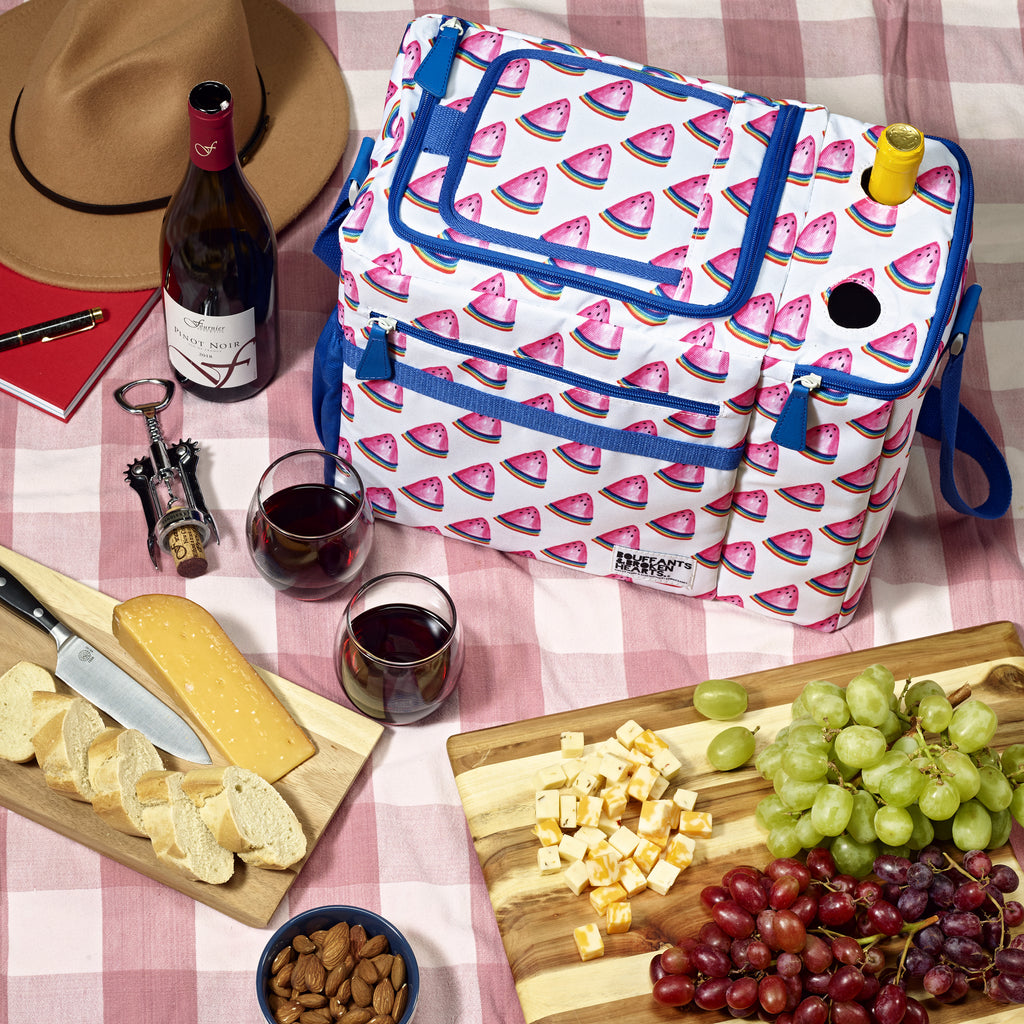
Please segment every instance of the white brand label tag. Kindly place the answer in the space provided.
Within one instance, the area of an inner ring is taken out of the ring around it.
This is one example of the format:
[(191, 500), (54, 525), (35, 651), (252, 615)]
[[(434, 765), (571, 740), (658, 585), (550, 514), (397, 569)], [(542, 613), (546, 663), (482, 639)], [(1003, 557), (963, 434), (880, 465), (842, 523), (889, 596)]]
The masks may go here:
[(647, 580), (680, 586), (687, 589), (692, 588), (696, 569), (696, 562), (691, 558), (654, 551), (645, 551), (617, 545), (612, 548), (612, 573)]

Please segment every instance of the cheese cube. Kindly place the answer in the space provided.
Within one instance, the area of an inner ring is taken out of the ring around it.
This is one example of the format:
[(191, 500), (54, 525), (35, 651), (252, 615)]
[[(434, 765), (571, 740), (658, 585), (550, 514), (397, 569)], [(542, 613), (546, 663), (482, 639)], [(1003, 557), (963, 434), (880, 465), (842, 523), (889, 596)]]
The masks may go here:
[(575, 780), (583, 768), (583, 762), (582, 758), (570, 758), (565, 760), (561, 763), (561, 767), (565, 776), (567, 786), (572, 786)]
[(648, 755), (632, 747), (628, 752), (626, 759), (628, 763), (628, 769), (631, 775), (640, 765), (650, 765), (651, 759)]
[(642, 838), (633, 852), (632, 858), (642, 871), (649, 874), (661, 856), (662, 847), (657, 844)]
[(535, 817), (537, 821), (548, 819), (559, 819), (559, 793), (555, 790), (538, 790), (535, 795)]
[(573, 893), (577, 896), (581, 895), (589, 885), (588, 877), (586, 868), (584, 864), (581, 860), (575, 860), (564, 869), (563, 877), (567, 885)]
[(663, 846), (667, 840), (672, 828), (672, 821), (676, 814), (680, 813), (672, 801), (666, 800), (645, 800), (642, 805), (641, 812), (637, 828), (639, 835), (656, 842)]
[(685, 835), (700, 837), (709, 837), (712, 833), (712, 817), (711, 812), (681, 811), (678, 826), (678, 830)]
[(584, 859), (583, 863), (586, 868), (588, 881), (590, 885), (596, 888), (609, 886), (619, 880), (619, 865), (617, 861), (610, 862), (606, 859), (592, 860), (588, 858)]
[(680, 872), (680, 868), (666, 860), (660, 860), (654, 865), (647, 878), (648, 888), (661, 895), (666, 895), (674, 884)]
[(597, 776), (587, 771), (585, 765), (584, 768), (576, 777), (573, 783), (572, 788), (573, 793), (579, 796), (588, 796), (594, 793), (599, 788), (600, 782)]
[(675, 833), (670, 839), (664, 851), (664, 859), (683, 870), (692, 864), (696, 840), (681, 833)]
[(668, 749), (668, 744), (651, 730), (647, 729), (639, 734), (635, 739), (633, 745), (634, 748), (649, 756), (653, 757), (656, 751), (661, 750)]
[(608, 784), (614, 784), (623, 780), (629, 773), (629, 761), (607, 752), (602, 758), (600, 765), (600, 773), (605, 779)]
[(577, 802), (578, 798), (574, 795), (569, 794), (567, 795), (561, 795), (559, 801), (560, 808), (559, 815), (559, 824), (562, 829), (577, 829)]
[(602, 956), (604, 952), (603, 940), (597, 925), (592, 923), (576, 927), (573, 933), (574, 939), (581, 961), (588, 961)]
[(666, 748), (655, 751), (651, 756), (651, 765), (669, 780), (682, 768), (681, 763), (669, 749)]
[(599, 796), (591, 795), (578, 798), (577, 811), (577, 824), (582, 827), (587, 826), (596, 828), (599, 824), (604, 807), (603, 799)]
[(625, 890), (628, 897), (632, 897), (647, 888), (647, 875), (640, 868), (632, 858), (627, 858), (619, 863), (619, 875), (617, 881)]
[(557, 820), (552, 818), (546, 818), (537, 822), (534, 827), (534, 831), (543, 847), (557, 846), (562, 838), (563, 834)]
[(680, 787), (675, 790), (672, 798), (681, 810), (693, 810), (698, 796), (698, 792)]
[(589, 892), (589, 898), (592, 906), (597, 914), (604, 916), (609, 905), (625, 899), (626, 895), (625, 889), (617, 883), (608, 885), (593, 889)]
[(560, 765), (554, 764), (540, 769), (535, 777), (535, 790), (558, 789), (566, 785), (566, 777), (563, 769)]
[(668, 789), (670, 783), (664, 776), (659, 773), (652, 784), (648, 795), (650, 799), (660, 799)]
[(620, 783), (613, 786), (607, 787), (602, 791), (602, 795), (605, 812), (610, 819), (620, 819), (625, 813), (629, 803), (628, 784)]
[(617, 758), (622, 759), (627, 756), (629, 748), (621, 743), (615, 737), (611, 737), (598, 745), (597, 752), (603, 755), (610, 755)]
[(564, 834), (558, 845), (558, 849), (562, 858), (569, 861), (574, 861), (581, 860), (586, 854), (588, 849), (586, 843), (572, 835), (568, 834)]
[(575, 838), (579, 839), (586, 844), (588, 851), (593, 849), (606, 840), (605, 834), (600, 828), (592, 826), (581, 826), (574, 834)]
[(636, 848), (640, 838), (633, 830), (628, 827), (623, 825), (618, 828), (608, 839), (609, 844), (615, 849), (624, 857), (630, 857)]
[(599, 822), (598, 827), (605, 833), (606, 837), (610, 837), (621, 825), (621, 818), (612, 818), (603, 813)]
[(642, 726), (641, 726), (633, 720), (628, 720), (617, 729), (615, 735), (619, 742), (628, 749), (633, 746), (636, 738), (644, 731)]
[(584, 771), (601, 779), (601, 763), (604, 755), (596, 753), (591, 753), (583, 757)]
[(541, 847), (537, 852), (537, 861), (540, 874), (545, 875), (555, 873), (561, 870), (561, 861), (558, 848), (551, 846), (549, 847)]
[(628, 901), (619, 901), (608, 906), (606, 912), (606, 930), (609, 935), (629, 932), (631, 925), (631, 907)]
[(627, 787), (628, 795), (640, 801), (647, 800), (655, 781), (660, 777), (658, 772), (650, 766), (639, 766), (632, 776)]
[(562, 756), (568, 758), (580, 757), (583, 752), (585, 744), (584, 739), (584, 733), (575, 731), (563, 731), (560, 736), (560, 748)]

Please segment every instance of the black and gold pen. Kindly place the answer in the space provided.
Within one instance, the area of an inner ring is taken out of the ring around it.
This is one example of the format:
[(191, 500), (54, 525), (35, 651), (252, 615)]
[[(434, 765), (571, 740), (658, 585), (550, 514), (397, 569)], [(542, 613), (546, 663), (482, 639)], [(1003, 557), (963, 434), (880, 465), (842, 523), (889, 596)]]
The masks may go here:
[(104, 319), (103, 309), (94, 308), (0, 335), (0, 352), (36, 342), (43, 342), (57, 339), (91, 329)]

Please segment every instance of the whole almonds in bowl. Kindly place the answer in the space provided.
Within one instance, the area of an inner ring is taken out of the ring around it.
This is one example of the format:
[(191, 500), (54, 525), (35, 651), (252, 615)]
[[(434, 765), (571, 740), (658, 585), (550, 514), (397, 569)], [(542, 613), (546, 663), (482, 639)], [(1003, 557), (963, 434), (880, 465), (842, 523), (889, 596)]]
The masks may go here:
[(419, 994), (419, 969), (410, 944), (397, 928), (378, 914), (361, 908), (337, 905), (310, 909), (291, 918), (275, 932), (263, 950), (257, 969), (257, 995), (266, 1024), (409, 1024), (413, 1017)]

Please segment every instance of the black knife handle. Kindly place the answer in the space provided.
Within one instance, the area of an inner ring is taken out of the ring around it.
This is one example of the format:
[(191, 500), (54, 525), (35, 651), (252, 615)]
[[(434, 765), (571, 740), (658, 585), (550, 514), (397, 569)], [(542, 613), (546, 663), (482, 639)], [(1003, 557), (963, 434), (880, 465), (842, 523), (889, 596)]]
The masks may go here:
[(53, 615), (7, 568), (0, 566), (0, 601), (12, 610), (41, 629), (51, 634), (62, 625)]

